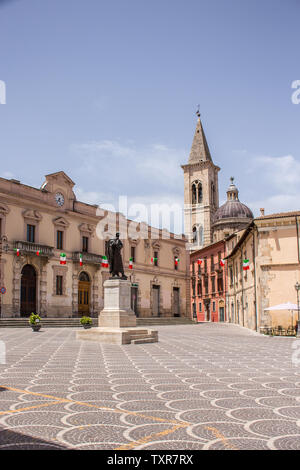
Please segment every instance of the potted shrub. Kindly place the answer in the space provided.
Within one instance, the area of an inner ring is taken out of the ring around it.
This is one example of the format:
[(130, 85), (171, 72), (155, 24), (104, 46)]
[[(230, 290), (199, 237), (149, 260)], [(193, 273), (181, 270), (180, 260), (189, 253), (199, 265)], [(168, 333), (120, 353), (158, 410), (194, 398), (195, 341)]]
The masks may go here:
[(37, 314), (32, 313), (29, 318), (29, 322), (34, 332), (35, 331), (39, 331), (41, 327), (41, 319), (39, 315)]
[(80, 324), (86, 329), (91, 328), (92, 326), (92, 319), (90, 317), (82, 316), (80, 320)]

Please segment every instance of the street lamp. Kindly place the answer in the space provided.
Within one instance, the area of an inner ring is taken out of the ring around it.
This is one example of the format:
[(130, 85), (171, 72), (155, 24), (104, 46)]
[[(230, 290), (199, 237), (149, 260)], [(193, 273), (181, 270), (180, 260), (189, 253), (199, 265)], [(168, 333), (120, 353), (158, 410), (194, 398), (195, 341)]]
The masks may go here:
[(300, 285), (297, 280), (295, 287), (297, 294), (297, 308), (298, 312), (297, 329), (297, 337), (300, 337), (300, 322), (299, 305), (299, 295)]

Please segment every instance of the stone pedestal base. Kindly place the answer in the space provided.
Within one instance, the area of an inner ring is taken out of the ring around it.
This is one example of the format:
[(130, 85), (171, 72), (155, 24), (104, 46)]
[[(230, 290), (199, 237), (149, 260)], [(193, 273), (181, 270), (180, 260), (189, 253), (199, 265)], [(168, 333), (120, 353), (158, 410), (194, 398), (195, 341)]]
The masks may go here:
[(119, 328), (101, 327), (96, 328), (92, 328), (88, 330), (76, 331), (76, 338), (80, 340), (98, 341), (103, 343), (116, 344), (120, 345), (125, 344), (134, 344), (149, 343), (158, 342), (158, 333), (156, 330), (152, 330), (137, 328)]
[(114, 327), (118, 328), (127, 327), (136, 327), (136, 318), (135, 314), (131, 308), (131, 282), (127, 280), (109, 279), (104, 282), (104, 309), (100, 312), (99, 319), (99, 327)]
[(158, 342), (158, 332), (155, 330), (141, 329), (136, 327), (136, 318), (135, 314), (131, 308), (131, 282), (127, 280), (115, 279), (109, 279), (104, 282), (104, 309), (100, 312), (98, 322), (99, 327), (86, 330), (78, 331), (76, 337), (81, 340), (87, 340), (96, 341), (113, 344), (121, 344)]

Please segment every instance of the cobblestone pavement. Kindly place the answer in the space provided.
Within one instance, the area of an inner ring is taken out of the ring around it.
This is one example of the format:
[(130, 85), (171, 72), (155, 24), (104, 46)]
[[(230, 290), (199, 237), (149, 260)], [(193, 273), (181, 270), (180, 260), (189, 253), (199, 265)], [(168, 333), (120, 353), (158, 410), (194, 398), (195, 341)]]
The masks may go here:
[(297, 353), (300, 341), (294, 338), (266, 337), (240, 327), (228, 324), (200, 324), (159, 327), (159, 343), (135, 345), (105, 345), (95, 342), (76, 341), (74, 328), (51, 328), (35, 333), (29, 329), (1, 329), (0, 338), (6, 345), (6, 364), (0, 366), (0, 449), (118, 449), (122, 450), (141, 449), (169, 450), (222, 449), (300, 449), (300, 365), (293, 364), (292, 355)]

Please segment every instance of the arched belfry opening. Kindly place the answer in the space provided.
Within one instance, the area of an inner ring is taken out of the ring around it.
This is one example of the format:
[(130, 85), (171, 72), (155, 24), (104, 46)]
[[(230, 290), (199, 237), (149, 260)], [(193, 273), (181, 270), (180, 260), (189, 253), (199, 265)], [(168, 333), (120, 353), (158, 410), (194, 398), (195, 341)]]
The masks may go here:
[(192, 204), (196, 204), (197, 202), (197, 190), (196, 185), (194, 182), (192, 185)]
[(198, 247), (202, 247), (203, 245), (204, 240), (203, 239), (203, 226), (200, 224), (193, 226), (192, 233), (193, 240), (192, 240), (194, 245)]
[(192, 204), (198, 204), (202, 203), (203, 198), (202, 187), (202, 183), (199, 181), (197, 180), (192, 183)]

